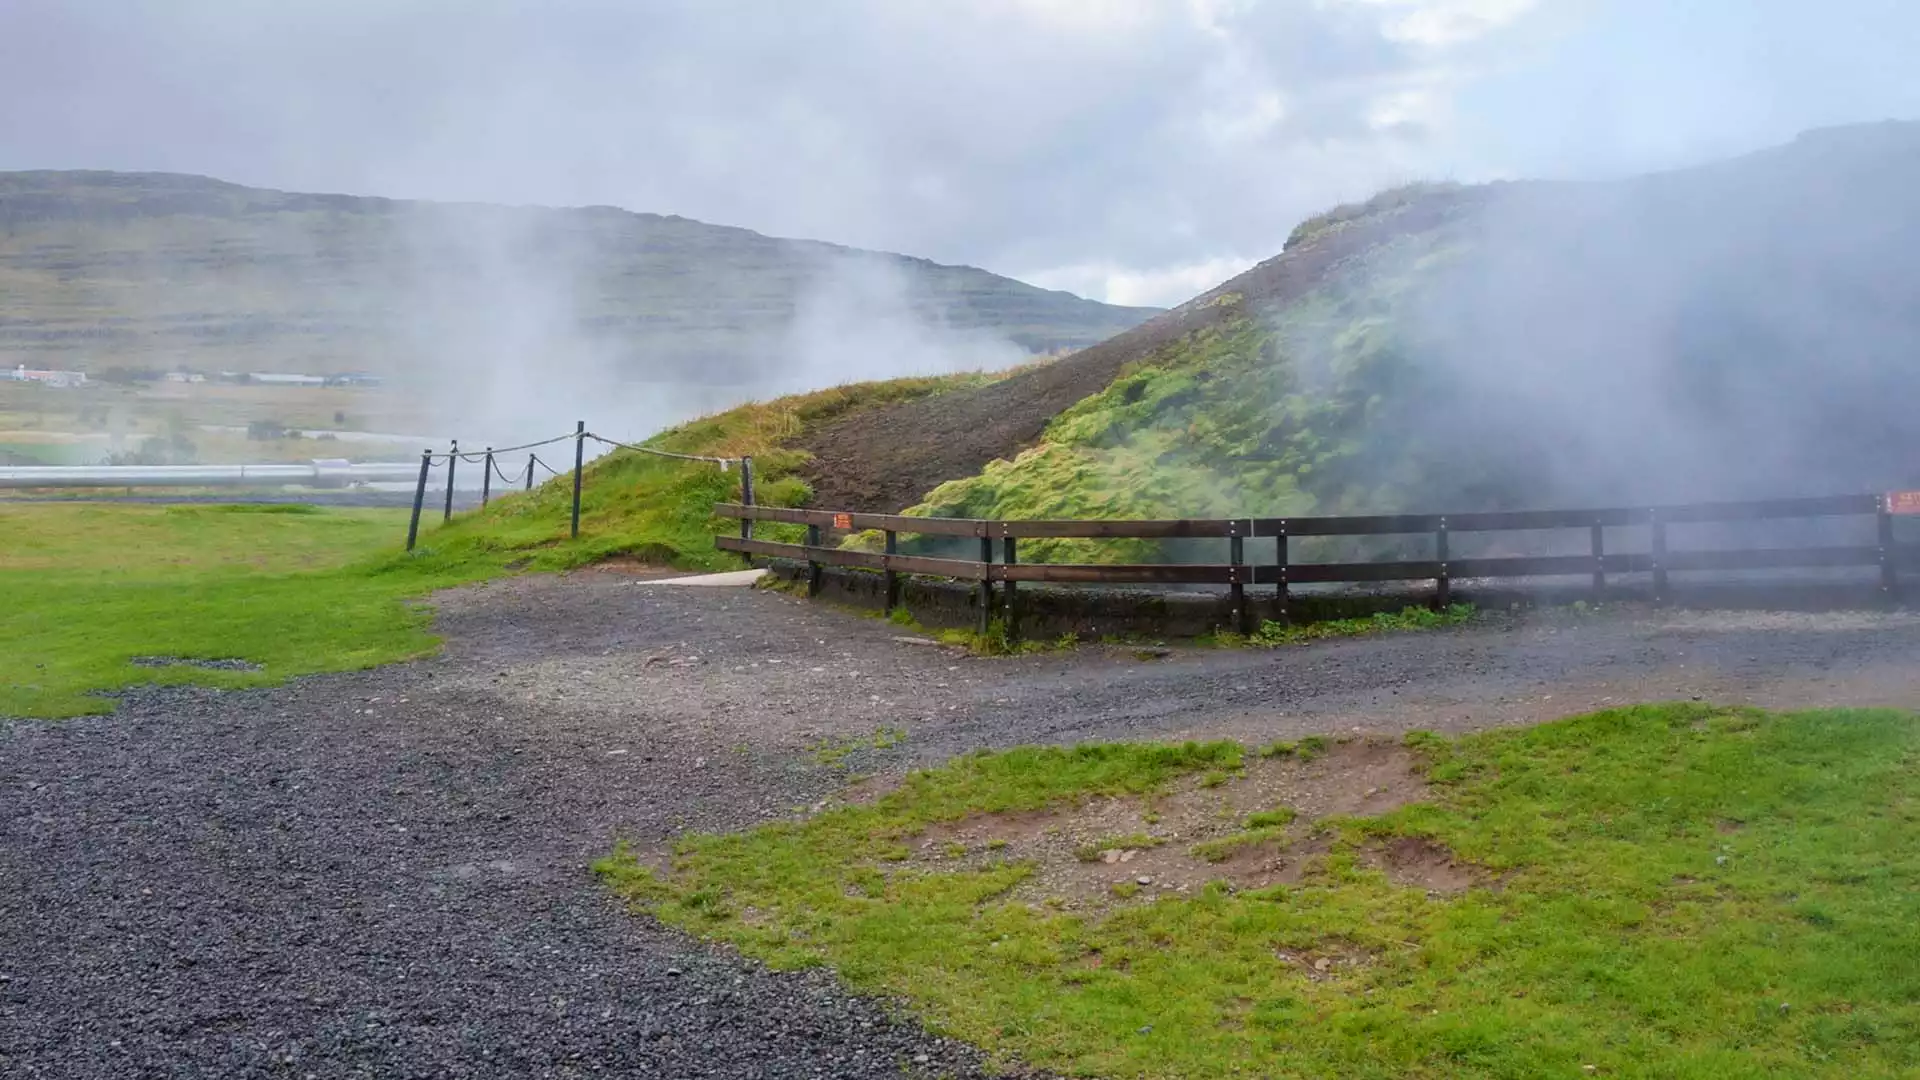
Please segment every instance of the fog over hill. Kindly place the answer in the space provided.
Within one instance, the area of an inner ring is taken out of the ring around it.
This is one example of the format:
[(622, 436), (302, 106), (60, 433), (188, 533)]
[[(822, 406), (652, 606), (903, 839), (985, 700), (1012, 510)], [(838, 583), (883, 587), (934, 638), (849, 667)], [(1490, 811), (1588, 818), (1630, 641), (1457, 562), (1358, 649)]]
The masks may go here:
[[(820, 488), (832, 495), (880, 492), (869, 509), (899, 509), (915, 486), (933, 514), (989, 517), (1164, 516), (1488, 509), (1870, 492), (1920, 484), (1920, 212), (1920, 123), (1879, 123), (1815, 131), (1777, 148), (1704, 166), (1610, 182), (1411, 186), (1303, 222), (1282, 253), (1160, 317), (1052, 366), (1046, 384), (1065, 389), (1027, 429), (995, 431), (984, 420), (1003, 413), (1015, 381), (856, 416), (812, 439)], [(942, 438), (887, 441), (878, 433), (935, 429)]]
[(510, 435), (619, 411), (621, 430), (638, 433), (685, 412), (759, 395), (870, 377), (1009, 366), (1034, 354), (1089, 345), (1154, 313), (1153, 309), (1110, 306), (966, 267), (607, 207), (560, 209), (440, 203), (269, 191), (189, 175), (97, 172), (0, 173), (0, 362), (55, 367), (152, 366), (244, 371), (374, 371), (433, 395), (450, 429)]

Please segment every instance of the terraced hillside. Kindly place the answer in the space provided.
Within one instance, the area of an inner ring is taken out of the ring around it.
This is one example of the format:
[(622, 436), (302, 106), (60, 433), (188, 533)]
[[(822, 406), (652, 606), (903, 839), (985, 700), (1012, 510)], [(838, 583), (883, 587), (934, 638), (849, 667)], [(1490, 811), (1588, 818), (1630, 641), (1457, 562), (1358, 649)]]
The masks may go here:
[(840, 324), (900, 320), (1044, 353), (1093, 344), (1155, 313), (1152, 309), (1114, 307), (974, 269), (612, 208), (554, 209), (444, 204), (262, 190), (195, 176), (96, 172), (0, 172), (0, 362), (33, 366), (189, 365), (203, 369), (403, 372), (424, 353), (487, 346), (503, 337), (523, 341), (530, 356), (570, 347), (608, 358), (617, 374), (687, 382), (745, 382), (780, 360), (797, 332), (831, 337)]
[(1920, 218), (1920, 125), (1893, 123), (1812, 132), (1783, 147), (1703, 167), (1615, 182), (1408, 187), (1303, 223), (1277, 257), (1151, 321), (1057, 363), (985, 387), (861, 413), (807, 435), (816, 505), (985, 517), (1155, 516), (1504, 508), (1618, 500), (1737, 498), (1920, 486), (1920, 464), (1906, 451), (1920, 434)]

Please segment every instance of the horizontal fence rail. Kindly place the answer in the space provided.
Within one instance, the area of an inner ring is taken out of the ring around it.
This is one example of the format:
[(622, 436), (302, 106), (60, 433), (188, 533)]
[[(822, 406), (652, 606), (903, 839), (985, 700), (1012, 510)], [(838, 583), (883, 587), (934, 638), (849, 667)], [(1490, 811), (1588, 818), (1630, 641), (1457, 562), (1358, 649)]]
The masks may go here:
[[(1296, 584), (1433, 581), (1437, 606), (1450, 603), (1453, 580), (1590, 575), (1595, 593), (1604, 591), (1608, 575), (1650, 574), (1656, 602), (1668, 598), (1670, 572), (1878, 566), (1881, 591), (1889, 602), (1896, 601), (1900, 564), (1920, 562), (1920, 549), (1894, 544), (1892, 518), (1920, 512), (1920, 493), (1889, 494), (1706, 503), (1632, 508), (1434, 514), (1154, 520), (998, 520), (921, 517), (723, 503), (715, 506), (715, 516), (742, 521), (741, 537), (718, 537), (721, 550), (807, 562), (810, 594), (819, 593), (822, 566), (855, 566), (886, 574), (886, 608), (898, 606), (900, 574), (933, 575), (979, 583), (979, 623), (985, 631), (994, 609), (992, 585), (1005, 586), (1000, 607), (1010, 631), (1017, 633), (1017, 583), (1225, 585), (1229, 588), (1236, 628), (1251, 629), (1247, 585), (1273, 586), (1276, 615), (1286, 618), (1288, 588)], [(1668, 526), (1846, 518), (1877, 517), (1876, 544), (1669, 551)], [(1077, 564), (1018, 562), (1019, 539), (1225, 539), (1228, 558), (1221, 563)], [(1431, 536), (1435, 557), (1326, 563), (1292, 561), (1291, 541), (1297, 538), (1416, 536)], [(1588, 554), (1451, 558), (1451, 533), (1535, 532), (1551, 530), (1587, 530)], [(976, 559), (898, 554), (898, 535), (975, 538), (980, 544)], [(883, 533), (885, 552), (846, 549), (822, 543), (824, 531)], [(806, 526), (806, 543), (780, 543), (752, 538), (754, 521)], [(1646, 551), (1607, 552), (1606, 530), (1639, 527), (1647, 531)], [(1272, 541), (1271, 556), (1247, 558), (1248, 541)]]

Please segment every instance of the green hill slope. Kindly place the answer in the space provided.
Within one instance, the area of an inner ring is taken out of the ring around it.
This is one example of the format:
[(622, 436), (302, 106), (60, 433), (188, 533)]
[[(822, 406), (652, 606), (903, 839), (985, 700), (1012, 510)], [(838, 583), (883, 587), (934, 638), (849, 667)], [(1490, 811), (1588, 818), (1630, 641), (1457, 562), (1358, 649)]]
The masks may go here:
[[(1518, 184), (1405, 188), (1302, 224), (1279, 257), (1124, 335), (1052, 366), (1099, 363), (1112, 376), (1099, 391), (1063, 407), (1035, 438), (1004, 447), (979, 471), (932, 488), (912, 513), (981, 517), (1106, 517), (1456, 510), (1869, 491), (1920, 484), (1920, 409), (1920, 125), (1886, 124), (1811, 133), (1788, 146), (1707, 167), (1607, 184)], [(960, 417), (1008, 383), (863, 414), (843, 422), (873, 431), (899, 422), (889, 412), (933, 408)], [(820, 459), (811, 468), (825, 476), (869, 467)]]
[(406, 372), (423, 353), (480, 346), (504, 337), (525, 338), (528, 353), (550, 354), (558, 346), (591, 352), (617, 375), (707, 383), (745, 382), (779, 359), (814, 308), (840, 323), (903, 318), (1044, 353), (1096, 343), (1154, 313), (1152, 309), (1113, 307), (973, 269), (605, 207), (566, 210), (417, 202), (261, 190), (195, 176), (93, 172), (0, 172), (0, 363), (34, 366), (190, 365), (199, 369)]

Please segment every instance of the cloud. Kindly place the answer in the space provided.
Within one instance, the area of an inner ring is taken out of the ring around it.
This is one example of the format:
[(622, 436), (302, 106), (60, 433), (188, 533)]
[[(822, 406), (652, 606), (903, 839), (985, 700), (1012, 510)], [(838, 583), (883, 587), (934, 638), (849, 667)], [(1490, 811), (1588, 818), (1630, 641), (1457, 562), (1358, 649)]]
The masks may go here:
[(706, 0), (345, 0), (236, 5), (228, 0), (11, 0), (0, 6), (0, 168), (93, 167), (189, 171), (284, 188), (516, 203), (610, 204), (902, 252), (1034, 278), (1104, 280), (1133, 300), (1178, 303), (1188, 267), (1247, 263), (1273, 254), (1303, 216), (1403, 179), (1640, 168), (1786, 137), (1793, 119), (1865, 119), (1917, 103), (1894, 43), (1913, 40), (1920, 13), (1896, 0), (1837, 0), (1816, 10), (1782, 0), (1705, 0), (1684, 7), (1647, 0), (973, 0), (969, 2)]

